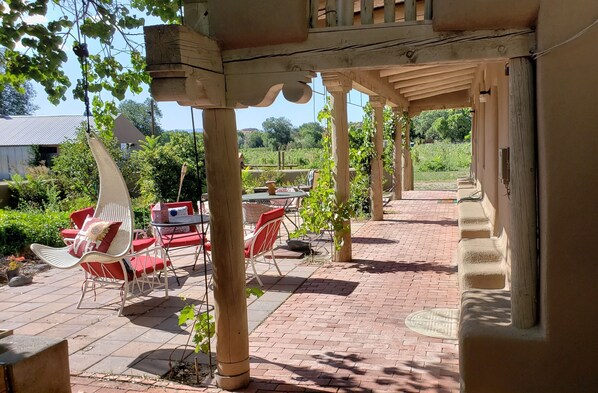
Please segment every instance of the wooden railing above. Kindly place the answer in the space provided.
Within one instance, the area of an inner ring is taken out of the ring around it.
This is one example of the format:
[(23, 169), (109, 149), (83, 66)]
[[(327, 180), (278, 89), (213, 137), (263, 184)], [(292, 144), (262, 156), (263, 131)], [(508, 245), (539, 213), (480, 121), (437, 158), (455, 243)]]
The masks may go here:
[(357, 25), (357, 24), (370, 25), (375, 23), (379, 20), (382, 23), (424, 21), (432, 21), (432, 0), (406, 0), (402, 1), (390, 0), (362, 0), (358, 1), (350, 0), (309, 0), (309, 27), (314, 28)]

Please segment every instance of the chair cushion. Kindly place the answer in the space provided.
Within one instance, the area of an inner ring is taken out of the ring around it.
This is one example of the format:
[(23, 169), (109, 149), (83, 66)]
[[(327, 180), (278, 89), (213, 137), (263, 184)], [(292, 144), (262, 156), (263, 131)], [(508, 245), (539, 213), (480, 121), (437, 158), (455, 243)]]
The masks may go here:
[(63, 229), (60, 231), (60, 235), (62, 239), (75, 239), (80, 230), (78, 229)]
[(145, 249), (149, 247), (154, 244), (156, 239), (152, 237), (148, 237), (150, 238), (146, 238), (134, 239), (132, 242), (132, 246), (133, 252), (137, 252)]
[[(136, 277), (140, 277), (144, 272), (147, 274), (154, 273), (152, 272), (157, 271), (164, 270), (164, 260), (151, 256), (144, 255), (132, 258), (131, 259), (131, 264), (136, 276)], [(170, 261), (166, 261), (167, 266), (171, 265)]]
[(165, 235), (161, 237), (162, 244), (166, 247), (170, 248), (179, 247), (199, 245), (202, 244), (203, 235), (202, 235), (197, 232), (189, 232), (185, 233), (177, 233), (169, 235)]
[(120, 222), (106, 221), (93, 217), (88, 217), (85, 221), (82, 228), (76, 236), (71, 246), (69, 246), (69, 253), (74, 256), (79, 257), (88, 252), (94, 251), (105, 252), (108, 250), (112, 241), (116, 235), (122, 223)]

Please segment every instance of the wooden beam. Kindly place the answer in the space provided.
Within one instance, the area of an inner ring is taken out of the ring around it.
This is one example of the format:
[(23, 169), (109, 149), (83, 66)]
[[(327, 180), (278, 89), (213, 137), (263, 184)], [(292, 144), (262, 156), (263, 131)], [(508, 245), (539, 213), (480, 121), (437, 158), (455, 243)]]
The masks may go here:
[(407, 72), (397, 75), (392, 76), (388, 78), (389, 82), (393, 83), (401, 81), (405, 81), (411, 79), (416, 79), (427, 76), (432, 76), (446, 73), (456, 71), (467, 70), (471, 70), (478, 66), (471, 64), (464, 65), (458, 64), (460, 65), (445, 65), (432, 67), (424, 70)]
[(456, 87), (466, 85), (471, 86), (471, 84), (473, 77), (465, 79), (460, 79), (454, 82), (448, 82), (444, 81), (436, 83), (431, 83), (413, 86), (407, 87), (399, 90), (407, 97), (411, 95), (417, 95), (439, 90), (443, 90), (447, 88)]
[(309, 17), (309, 24), (310, 28), (314, 28), (318, 27), (318, 18), (319, 4), (319, 0), (310, 0)]
[(370, 104), (374, 110), (375, 132), (373, 136), (372, 135), (375, 155), (371, 158), (371, 183), (370, 194), (372, 210), (371, 220), (375, 221), (383, 221), (383, 165), (382, 161), (383, 147), (383, 129), (384, 125), (383, 112), (385, 104), (385, 98), (378, 96), (374, 96), (370, 98)]
[(247, 306), (245, 292), (245, 268), (243, 230), (243, 220), (241, 204), (241, 181), (239, 173), (236, 120), (234, 109), (205, 109), (203, 113), (204, 138), (208, 192), (210, 196), (210, 227), (212, 250), (212, 267), (213, 271), (216, 332), (218, 339), (216, 350), (218, 369), (216, 380), (218, 387), (228, 390), (234, 390), (244, 387), (250, 382), (249, 349), (247, 317)]
[(465, 85), (449, 88), (418, 94), (409, 97), (407, 98), (411, 101), (418, 100), (425, 98), (457, 91), (465, 90), (469, 90), (470, 88), (470, 84), (465, 84)]
[(446, 81), (447, 82), (459, 80), (458, 78), (473, 78), (475, 71), (473, 68), (464, 70), (448, 72), (446, 73), (422, 77), (418, 78), (408, 79), (404, 81), (397, 82), (393, 85), (396, 89), (419, 85), (434, 82)]
[(424, 111), (430, 110), (449, 109), (470, 107), (473, 105), (468, 89), (455, 92), (447, 93), (417, 100), (410, 101), (409, 112), (409, 116), (413, 117)]
[(534, 65), (530, 58), (516, 58), (509, 61), (509, 126), (511, 201), (511, 227), (512, 233), (511, 244), (512, 266), (512, 320), (515, 327), (525, 330), (536, 325), (538, 309), (537, 288), (538, 283), (537, 268), (537, 225), (536, 202), (536, 162), (535, 151), (536, 135)]
[(337, 0), (338, 26), (348, 26), (353, 25), (354, 15), (354, 0)]
[(326, 26), (329, 27), (337, 26), (337, 19), (338, 21), (337, 13), (337, 9), (336, 0), (325, 0), (325, 16)]
[(441, 34), (433, 31), (431, 24), (422, 22), (417, 24), (399, 23), (365, 25), (310, 30), (308, 37), (304, 42), (240, 49), (223, 50), (223, 62), (226, 75), (306, 70), (311, 71), (335, 71), (354, 68), (371, 69), (395, 65), (498, 59), (528, 55), (535, 44), (535, 33), (532, 29), (458, 32)]
[(432, 10), (433, 12), (432, 0), (425, 0), (424, 19), (425, 20), (427, 21), (432, 20)]
[(398, 67), (380, 70), (380, 76), (382, 77), (386, 77), (407, 72), (421, 70), (434, 67), (438, 67), (437, 66), (436, 64), (432, 65), (428, 65), (414, 66), (406, 65)]
[(398, 106), (407, 107), (409, 103), (407, 99), (403, 96), (389, 84), (377, 76), (379, 74), (375, 71), (346, 71), (339, 73), (353, 81), (353, 87), (357, 90), (369, 95), (373, 95), (373, 94), (382, 96), (386, 98), (392, 106)]

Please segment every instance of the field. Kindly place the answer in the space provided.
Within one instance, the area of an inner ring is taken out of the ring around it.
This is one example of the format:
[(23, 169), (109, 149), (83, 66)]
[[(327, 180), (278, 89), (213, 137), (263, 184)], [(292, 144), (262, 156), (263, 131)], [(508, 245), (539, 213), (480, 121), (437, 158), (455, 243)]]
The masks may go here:
[[(415, 145), (412, 149), (412, 158), (414, 167), (415, 189), (456, 189), (456, 178), (465, 177), (469, 175), (469, 167), (471, 159), (470, 143), (463, 143), (437, 142), (435, 143)], [(293, 149), (285, 152), (285, 169), (313, 169), (320, 167), (322, 149)], [(253, 169), (276, 170), (279, 164), (279, 153), (262, 147), (254, 149), (241, 149), (240, 151), (244, 156), (246, 165)]]

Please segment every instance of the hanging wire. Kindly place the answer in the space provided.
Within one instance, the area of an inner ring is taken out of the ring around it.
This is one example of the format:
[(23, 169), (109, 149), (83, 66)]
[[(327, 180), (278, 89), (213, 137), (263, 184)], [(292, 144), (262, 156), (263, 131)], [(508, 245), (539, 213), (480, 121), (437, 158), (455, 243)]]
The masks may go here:
[(532, 59), (536, 59), (549, 53), (555, 49), (561, 46), (571, 42), (583, 35), (593, 27), (598, 25), (598, 19), (595, 19), (591, 24), (580, 31), (571, 37), (551, 47), (541, 51), (532, 54)]
[[(79, 21), (77, 6), (77, 2), (75, 0), (75, 16), (77, 28), (77, 34), (78, 40), (76, 44), (73, 48), (74, 52), (79, 59), (82, 69), (84, 94), (85, 114), (87, 122), (87, 134), (91, 135), (90, 116), (89, 92), (88, 75), (88, 61), (89, 53), (85, 34), (81, 35), (80, 22)], [(82, 0), (82, 17), (84, 21), (87, 12), (87, 5), (85, 0)], [(83, 42), (81, 42), (81, 36), (83, 37)]]
[[(199, 163), (199, 155), (197, 145), (197, 138), (194, 117), (193, 107), (190, 107), (193, 136), (196, 173), (196, 181), (199, 192), (199, 213), (202, 218), (201, 221), (201, 233), (203, 237), (201, 241), (203, 242), (202, 246), (204, 247), (203, 252), (204, 277), (206, 313), (208, 318), (207, 328), (208, 338), (208, 357), (210, 377), (213, 377), (213, 370), (211, 348), (210, 315), (210, 309), (208, 292), (209, 290), (207, 272), (207, 260), (205, 246), (205, 230), (203, 217), (204, 213), (202, 197), (202, 184)], [(205, 161), (204, 163), (204, 169), (205, 167)]]

